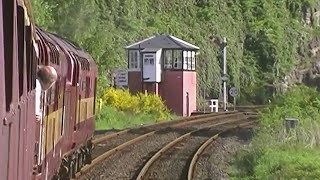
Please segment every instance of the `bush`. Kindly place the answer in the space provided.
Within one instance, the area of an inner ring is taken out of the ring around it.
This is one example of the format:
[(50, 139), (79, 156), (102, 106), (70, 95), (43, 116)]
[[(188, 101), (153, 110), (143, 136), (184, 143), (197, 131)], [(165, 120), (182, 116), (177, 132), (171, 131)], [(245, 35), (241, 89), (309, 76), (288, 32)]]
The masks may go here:
[(241, 152), (236, 161), (235, 166), (236, 170), (230, 174), (235, 179), (317, 179), (317, 177), (320, 177), (320, 151), (315, 149), (307, 149), (295, 146), (296, 147), (286, 147), (286, 148), (278, 146), (279, 147), (270, 147), (260, 151), (255, 150), (253, 151), (245, 151)]
[(102, 96), (103, 104), (106, 105), (113, 107), (117, 110), (131, 114), (150, 114), (154, 115), (157, 120), (161, 119), (163, 120), (169, 118), (170, 114), (169, 111), (162, 101), (161, 97), (157, 96), (158, 95), (146, 94), (140, 93), (136, 95), (131, 95), (128, 90), (109, 88), (104, 91), (104, 92)]
[(107, 88), (103, 93), (102, 96), (103, 104), (108, 105), (109, 105), (120, 111), (128, 112), (133, 113), (140, 113), (139, 108), (139, 101), (138, 97), (134, 96), (131, 95), (128, 90), (118, 89), (111, 88)]
[[(316, 161), (320, 156), (319, 152), (320, 140), (320, 117), (319, 108), (320, 96), (316, 89), (303, 86), (296, 86), (284, 94), (278, 96), (273, 99), (273, 105), (262, 113), (262, 117), (260, 121), (260, 129), (256, 134), (249, 149), (241, 152), (235, 158), (233, 170), (231, 174), (235, 179), (241, 179), (245, 178), (252, 179), (313, 179), (320, 176), (320, 164)], [(286, 132), (283, 122), (286, 117), (299, 118), (299, 123), (296, 128)]]

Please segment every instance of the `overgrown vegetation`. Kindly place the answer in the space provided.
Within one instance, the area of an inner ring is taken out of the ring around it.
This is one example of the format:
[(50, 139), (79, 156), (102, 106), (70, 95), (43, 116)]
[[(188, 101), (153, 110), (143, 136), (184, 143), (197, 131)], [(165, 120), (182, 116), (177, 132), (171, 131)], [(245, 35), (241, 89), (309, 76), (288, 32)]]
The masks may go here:
[[(319, 35), (319, 29), (311, 26), (305, 26), (303, 10), (310, 7), (311, 13), (318, 4), (316, 0), (196, 0), (97, 0), (93, 1), (73, 0), (31, 0), (37, 24), (47, 30), (55, 32), (73, 41), (89, 52), (99, 65), (99, 75), (98, 96), (104, 99), (104, 104), (97, 118), (98, 127), (122, 128), (127, 124), (131, 125), (143, 123), (151, 117), (160, 118), (162, 112), (167, 113), (163, 108), (160, 112), (146, 107), (153, 107), (150, 103), (154, 97), (130, 96), (126, 91), (116, 92), (112, 89), (105, 91), (108, 81), (106, 74), (116, 67), (126, 67), (127, 57), (123, 47), (131, 43), (145, 38), (151, 35), (168, 33), (195, 44), (201, 48), (200, 54), (197, 60), (198, 84), (199, 96), (205, 88), (205, 96), (218, 97), (221, 87), (221, 57), (219, 43), (222, 37), (228, 37), (228, 50), (227, 54), (229, 79), (228, 85), (237, 87), (240, 91), (240, 102), (257, 103), (263, 103), (274, 95), (274, 89), (281, 90), (281, 81), (297, 64), (306, 68), (311, 64), (307, 45), (313, 37)], [(291, 90), (282, 96), (278, 94), (274, 99), (275, 105), (263, 113), (262, 126), (250, 147), (238, 155), (231, 175), (236, 179), (283, 179), (298, 178), (313, 179), (319, 177), (319, 149), (320, 135), (319, 118), (320, 98), (316, 90), (301, 86)], [(299, 117), (299, 125), (293, 132), (285, 133), (283, 129), (283, 121), (285, 117)], [(133, 119), (133, 114), (140, 116)]]
[(97, 0), (93, 1), (73, 0), (32, 0), (36, 17), (36, 22), (47, 30), (54, 31), (72, 40), (91, 53), (99, 65), (100, 76), (99, 81), (99, 95), (107, 85), (106, 73), (115, 67), (126, 67), (126, 56), (123, 46), (155, 34), (168, 33), (186, 40), (199, 46), (201, 50), (197, 64), (199, 93), (205, 88), (206, 92), (205, 96), (217, 97), (220, 91), (221, 83), (220, 79), (221, 73), (219, 47), (209, 37), (213, 35), (219, 37), (215, 41), (220, 41), (223, 36), (228, 37), (228, 49), (227, 58), (230, 77), (229, 86), (235, 86), (239, 88), (242, 102), (248, 101), (262, 103), (273, 93), (264, 89), (268, 86), (274, 86), (279, 89), (279, 80), (294, 67), (298, 59), (298, 47), (300, 46), (300, 54), (306, 54), (306, 44), (316, 30), (303, 26), (302, 19), (302, 6), (314, 6), (317, 0), (286, 0), (282, 1), (248, 0), (244, 1), (240, 0), (161, 0), (157, 1), (145, 0)]
[(103, 105), (101, 110), (99, 112), (96, 117), (96, 129), (122, 129), (132, 127), (139, 126), (143, 124), (153, 123), (156, 122), (157, 117), (153, 114), (129, 114), (125, 112), (121, 111), (118, 110), (113, 107), (105, 105)]
[[(319, 111), (320, 107), (320, 94), (314, 89), (303, 86), (299, 86), (290, 90), (283, 95), (275, 98), (274, 105), (266, 111), (262, 113), (261, 127), (252, 141), (252, 146), (238, 154), (232, 174), (235, 179), (241, 179), (245, 178), (252, 179), (289, 179), (294, 178), (301, 179), (317, 179), (320, 175), (320, 150), (320, 115)], [(288, 131), (284, 126), (284, 122), (285, 118), (298, 118), (299, 122), (297, 127)]]
[(169, 111), (164, 104), (161, 98), (157, 95), (145, 94), (140, 93), (136, 95), (131, 95), (128, 90), (116, 89), (112, 88), (108, 88), (103, 92), (102, 99), (102, 104), (100, 105), (99, 112), (97, 116), (96, 129), (118, 128), (122, 128), (131, 127), (135, 125), (139, 125), (147, 123), (167, 120), (171, 117)]

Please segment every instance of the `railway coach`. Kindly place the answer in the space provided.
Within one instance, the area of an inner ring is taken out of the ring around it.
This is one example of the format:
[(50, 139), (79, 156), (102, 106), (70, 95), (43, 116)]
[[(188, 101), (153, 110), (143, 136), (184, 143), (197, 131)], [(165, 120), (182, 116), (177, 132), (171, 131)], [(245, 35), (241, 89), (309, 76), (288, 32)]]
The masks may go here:
[(55, 34), (46, 32), (33, 23), (28, 0), (0, 0), (0, 37), (0, 121), (0, 162), (0, 180), (59, 179), (70, 179), (84, 165), (91, 162), (92, 137), (94, 130), (95, 100), (96, 96), (97, 67), (91, 56), (73, 43)]

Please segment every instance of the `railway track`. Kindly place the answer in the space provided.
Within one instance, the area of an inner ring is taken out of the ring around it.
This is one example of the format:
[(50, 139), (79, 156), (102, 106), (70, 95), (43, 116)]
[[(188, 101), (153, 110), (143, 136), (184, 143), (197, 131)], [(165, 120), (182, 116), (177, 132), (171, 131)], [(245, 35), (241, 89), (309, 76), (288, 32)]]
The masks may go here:
[[(133, 156), (140, 156), (136, 161), (136, 165), (131, 167), (126, 167), (127, 169), (131, 168), (132, 172), (128, 175), (124, 175), (122, 179), (132, 179), (135, 177), (140, 177), (141, 175), (137, 176), (137, 173), (132, 173), (138, 171), (140, 167), (136, 167), (143, 162), (145, 162), (151, 155), (156, 154), (159, 149), (164, 146), (172, 140), (177, 139), (180, 135), (180, 140), (186, 139), (187, 136), (191, 137), (198, 132), (200, 132), (216, 127), (242, 120), (246, 120), (250, 116), (257, 116), (256, 114), (248, 115), (242, 112), (224, 112), (190, 117), (174, 121), (164, 122), (144, 126), (134, 129), (129, 129), (108, 134), (104, 136), (102, 135), (94, 140), (95, 147), (93, 156), (94, 158), (92, 164), (85, 166), (81, 171), (76, 174), (76, 179), (91, 179), (93, 173), (104, 174), (108, 171), (103, 168), (98, 173), (93, 171), (100, 163), (104, 164), (104, 160), (108, 158), (108, 161), (113, 157), (113, 162), (112, 160), (104, 167), (110, 168), (116, 160), (123, 157), (131, 153), (131, 156), (128, 155), (129, 160), (131, 157), (130, 163), (134, 163), (134, 159)], [(130, 149), (138, 150), (145, 148), (146, 149), (139, 152), (130, 153)], [(98, 178), (96, 175), (94, 179), (103, 179), (104, 175), (100, 175)], [(156, 145), (150, 145), (150, 142), (156, 143)], [(112, 176), (112, 172), (110, 172), (107, 176)], [(116, 170), (122, 168), (114, 168)], [(123, 162), (122, 166), (126, 164)]]
[[(200, 145), (195, 153), (194, 153), (189, 165), (187, 177), (187, 180), (194, 180), (196, 175), (197, 169), (197, 163), (198, 163), (201, 156), (204, 156), (204, 153), (207, 148), (214, 143), (217, 138), (218, 138), (220, 134), (231, 130), (235, 128), (228, 128), (230, 129), (226, 130), (223, 131), (213, 135), (209, 138), (201, 145)], [(249, 122), (245, 122), (238, 125), (237, 127), (242, 127), (240, 128), (249, 127), (255, 124), (253, 123), (255, 122), (250, 121)]]
[[(168, 121), (155, 124), (146, 125), (138, 128), (132, 129), (128, 129), (106, 135), (92, 141), (95, 146), (95, 151), (93, 155), (93, 159), (101, 155), (101, 153), (105, 152), (114, 148), (124, 143), (128, 142), (133, 139), (138, 138), (135, 142), (134, 140), (133, 143), (138, 141), (151, 135), (160, 130), (168, 127), (172, 127), (174, 128), (179, 127), (181, 128), (188, 125), (193, 124), (202, 124), (209, 121), (213, 120), (218, 120), (243, 114), (235, 111), (234, 112), (209, 114), (199, 116), (195, 116), (173, 121)], [(115, 151), (119, 150), (124, 146), (119, 146), (121, 147), (114, 150)]]
[[(228, 110), (230, 111), (247, 112), (257, 112), (264, 109), (269, 107), (269, 105), (239, 105), (235, 107), (233, 106), (228, 106)], [(192, 115), (196, 115), (207, 114), (211, 113), (211, 109), (208, 107), (206, 107), (204, 111), (201, 107), (198, 111), (192, 113)], [(222, 106), (218, 108), (219, 112), (220, 112), (224, 111)]]
[[(240, 119), (235, 119), (227, 120), (224, 122), (215, 123), (211, 126), (195, 130), (187, 133), (177, 138), (169, 143), (152, 156), (149, 160), (144, 166), (141, 170), (136, 180), (151, 179), (192, 179), (195, 167), (197, 161), (197, 156), (201, 155), (201, 151), (197, 152), (193, 157), (190, 164), (189, 172), (185, 174), (186, 166), (189, 162), (189, 158), (186, 158), (187, 154), (194, 151), (198, 146), (204, 148), (204, 146), (200, 146), (199, 141), (204, 138), (200, 136), (206, 136), (209, 134), (213, 134), (208, 142), (212, 141), (218, 137), (220, 133), (224, 132), (226, 129), (230, 129), (247, 125), (254, 123), (251, 121), (247, 122), (247, 118), (242, 118)], [(221, 127), (222, 130), (212, 129), (220, 125), (225, 125), (225, 127)], [(197, 134), (201, 138), (197, 138)], [(238, 123), (242, 122), (242, 124)], [(172, 173), (168, 173), (171, 171)]]

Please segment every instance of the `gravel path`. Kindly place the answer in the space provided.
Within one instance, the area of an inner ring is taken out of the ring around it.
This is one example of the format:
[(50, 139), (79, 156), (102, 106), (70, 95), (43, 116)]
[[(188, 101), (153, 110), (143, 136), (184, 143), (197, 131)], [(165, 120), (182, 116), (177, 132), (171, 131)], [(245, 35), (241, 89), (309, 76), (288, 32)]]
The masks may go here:
[(179, 143), (173, 148), (168, 151), (164, 154), (155, 162), (146, 176), (146, 179), (173, 180), (178, 180), (187, 179), (188, 168), (194, 154), (202, 143), (213, 135), (219, 132), (218, 130), (210, 129), (195, 133), (185, 139)]
[(199, 159), (197, 163), (195, 176), (193, 180), (209, 180), (213, 179), (218, 180), (224, 180), (229, 178), (227, 173), (233, 156), (237, 151), (241, 149), (245, 146), (249, 144), (251, 137), (252, 133), (250, 129), (238, 129), (235, 131), (234, 129), (232, 133), (229, 132), (225, 133), (208, 147), (203, 154)]

